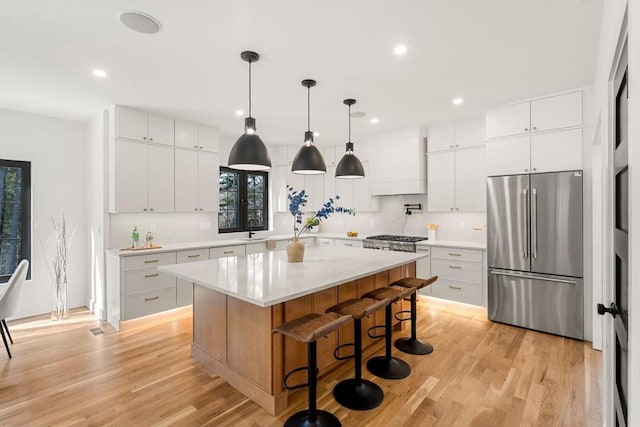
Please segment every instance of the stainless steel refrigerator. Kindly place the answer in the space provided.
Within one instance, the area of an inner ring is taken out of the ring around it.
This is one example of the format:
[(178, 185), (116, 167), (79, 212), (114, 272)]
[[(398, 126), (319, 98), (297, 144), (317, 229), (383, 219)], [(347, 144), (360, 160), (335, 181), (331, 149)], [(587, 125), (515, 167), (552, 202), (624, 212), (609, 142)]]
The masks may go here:
[(582, 171), (491, 177), (487, 179), (488, 285), (488, 315), (491, 320), (583, 340), (584, 335), (583, 314), (583, 241)]

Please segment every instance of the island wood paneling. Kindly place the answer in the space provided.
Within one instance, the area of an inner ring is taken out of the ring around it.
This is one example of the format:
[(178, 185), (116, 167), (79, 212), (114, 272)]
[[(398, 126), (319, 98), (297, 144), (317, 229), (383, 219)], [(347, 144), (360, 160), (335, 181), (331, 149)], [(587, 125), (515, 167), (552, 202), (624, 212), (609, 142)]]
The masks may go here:
[(195, 322), (193, 327), (194, 341), (206, 351), (218, 359), (223, 362), (227, 362), (227, 307), (226, 303), (227, 299), (226, 295), (208, 289), (200, 286), (194, 286), (194, 318), (205, 317), (210, 320), (206, 322)]

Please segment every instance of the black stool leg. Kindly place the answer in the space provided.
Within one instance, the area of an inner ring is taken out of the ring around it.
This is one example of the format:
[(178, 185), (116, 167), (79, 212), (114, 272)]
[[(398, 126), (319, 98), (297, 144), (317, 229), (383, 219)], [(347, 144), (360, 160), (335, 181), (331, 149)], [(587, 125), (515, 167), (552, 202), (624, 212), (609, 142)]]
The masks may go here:
[(407, 363), (400, 359), (391, 356), (392, 347), (391, 343), (392, 335), (392, 305), (390, 304), (385, 307), (385, 355), (372, 358), (367, 362), (367, 369), (373, 374), (379, 377), (387, 379), (401, 379), (410, 375), (411, 369)]
[(339, 419), (329, 412), (317, 409), (317, 346), (315, 341), (307, 344), (308, 372), (308, 394), (309, 406), (308, 410), (301, 411), (294, 414), (285, 422), (284, 427), (297, 427), (301, 426), (308, 427), (342, 427)]
[(362, 378), (362, 328), (361, 319), (354, 319), (354, 354), (355, 378), (347, 379), (342, 381), (335, 386), (333, 391), (334, 397), (338, 403), (350, 409), (357, 410), (367, 410), (372, 409), (378, 406), (382, 403), (384, 396), (382, 389), (374, 383), (368, 380)]
[(12, 345), (14, 343), (11, 336), (5, 319), (2, 319), (1, 323), (2, 323)]
[(395, 346), (401, 351), (409, 354), (420, 355), (424, 355), (432, 353), (434, 349), (431, 344), (422, 342), (417, 339), (416, 325), (417, 321), (417, 292), (411, 295), (411, 336), (406, 338), (400, 338), (395, 341)]
[(9, 346), (7, 342), (4, 330), (4, 329), (0, 324), (0, 333), (2, 336), (3, 341), (9, 358), (12, 358), (11, 352), (10, 351)]

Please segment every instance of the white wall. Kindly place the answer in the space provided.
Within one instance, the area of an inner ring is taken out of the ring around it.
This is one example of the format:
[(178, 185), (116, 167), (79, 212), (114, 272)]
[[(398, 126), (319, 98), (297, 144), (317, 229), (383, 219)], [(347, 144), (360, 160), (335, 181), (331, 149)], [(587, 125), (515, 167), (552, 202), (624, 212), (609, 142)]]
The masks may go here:
[(85, 150), (86, 124), (0, 109), (0, 156), (4, 159), (31, 161), (32, 209), (32, 225), (37, 225), (45, 248), (40, 243), (34, 227), (32, 229), (31, 280), (26, 282), (15, 319), (51, 311), (53, 296), (52, 283), (43, 254), (43, 248), (49, 260), (53, 257), (55, 245), (55, 234), (51, 225), (51, 217), (59, 218), (64, 211), (70, 229), (77, 225), (77, 231), (68, 254), (68, 266), (69, 288), (68, 299), (70, 307), (85, 306), (87, 302), (88, 259), (87, 252), (85, 181)]

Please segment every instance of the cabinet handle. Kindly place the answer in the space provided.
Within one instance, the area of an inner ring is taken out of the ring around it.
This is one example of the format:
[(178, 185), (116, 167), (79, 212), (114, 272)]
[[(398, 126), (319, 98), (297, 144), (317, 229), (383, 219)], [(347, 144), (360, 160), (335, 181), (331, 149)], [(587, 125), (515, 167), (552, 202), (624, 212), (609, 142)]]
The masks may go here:
[(203, 211), (203, 208), (198, 209), (201, 211)]
[(456, 210), (458, 210), (460, 209), (456, 207), (455, 211)]
[(416, 249), (417, 252), (422, 252), (427, 253), (430, 251), (427, 249)]
[(145, 298), (145, 302), (153, 301), (154, 300), (158, 300), (159, 298), (159, 296), (154, 296), (156, 297)]
[(195, 254), (197, 255), (188, 255), (188, 258), (195, 258), (200, 257), (200, 254)]
[(529, 131), (529, 128), (524, 128), (524, 131)]
[(229, 251), (225, 251), (222, 253), (227, 254), (231, 254), (235, 252), (236, 251), (231, 250)]
[(461, 266), (449, 265), (449, 268), (452, 269), (459, 269), (463, 268)]
[(450, 209), (451, 210), (453, 210), (452, 206)]
[(537, 130), (537, 126), (533, 126), (532, 129), (533, 130)]
[(142, 137), (144, 138), (142, 139), (147, 140), (147, 137), (145, 136)]
[(531, 170), (536, 171), (537, 171), (537, 168), (534, 168)]
[(155, 140), (151, 137), (151, 138), (148, 139), (151, 141)]
[(145, 208), (142, 210), (146, 212), (147, 210), (147, 208)]
[(530, 170), (528, 169), (524, 169), (525, 172), (528, 172)]
[(198, 147), (201, 149), (203, 149), (203, 146)]
[(352, 247), (354, 245), (351, 243), (345, 243), (344, 246), (348, 246)]
[(159, 261), (158, 259), (155, 259), (151, 260), (145, 260), (144, 263), (155, 263)]
[(462, 288), (460, 287), (453, 286), (449, 285), (448, 287), (451, 289), (458, 290), (462, 290)]
[(198, 211), (198, 208), (194, 208), (194, 211)]
[(145, 276), (143, 277), (148, 278), (159, 276), (159, 273), (154, 273), (150, 274), (145, 274)]
[(450, 148), (454, 148), (454, 146), (452, 145), (450, 145)]
[(197, 144), (196, 146), (195, 144), (194, 148), (198, 148)]
[(457, 147), (459, 147), (459, 144), (454, 145)]
[(449, 253), (450, 256), (461, 256), (461, 253)]

